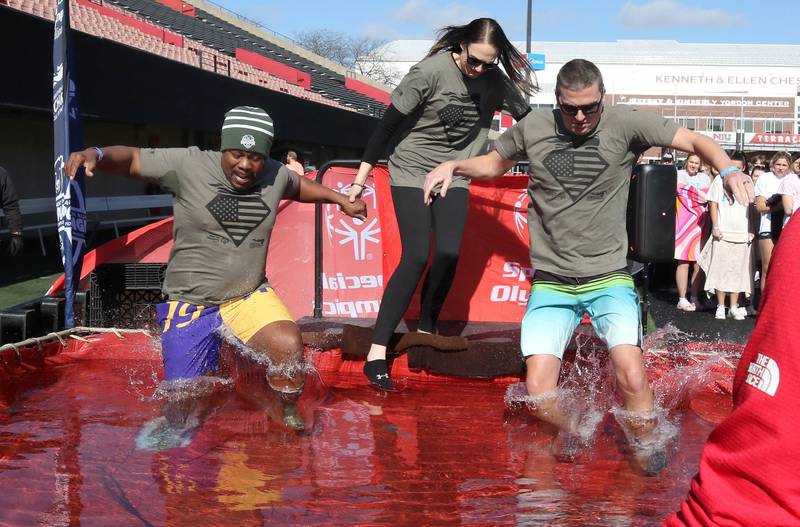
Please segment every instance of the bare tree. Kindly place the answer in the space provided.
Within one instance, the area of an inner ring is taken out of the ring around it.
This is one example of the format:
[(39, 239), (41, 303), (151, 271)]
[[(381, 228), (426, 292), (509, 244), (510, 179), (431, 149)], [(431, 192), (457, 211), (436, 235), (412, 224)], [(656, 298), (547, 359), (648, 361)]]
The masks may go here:
[(353, 37), (346, 34), (323, 29), (299, 32), (294, 37), (297, 44), (321, 56), (346, 67), (374, 80), (385, 84), (396, 85), (402, 77), (386, 64), (387, 54), (386, 50), (383, 46), (387, 41), (365, 37)]

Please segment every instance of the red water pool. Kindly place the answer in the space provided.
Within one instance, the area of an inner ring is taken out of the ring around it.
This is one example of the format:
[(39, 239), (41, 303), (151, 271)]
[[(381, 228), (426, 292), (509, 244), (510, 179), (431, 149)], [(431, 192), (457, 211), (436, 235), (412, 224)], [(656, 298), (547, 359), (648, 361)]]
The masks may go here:
[[(96, 354), (48, 365), (14, 385), (0, 418), (0, 525), (253, 525), (476, 525), (620, 526), (657, 525), (679, 506), (697, 466), (701, 447), (714, 425), (689, 409), (673, 414), (680, 427), (680, 441), (667, 469), (654, 478), (638, 475), (620, 451), (620, 434), (613, 419), (606, 417), (590, 450), (575, 463), (559, 463), (548, 453), (552, 434), (522, 412), (511, 412), (504, 407), (505, 385), (488, 381), (410, 382), (406, 391), (386, 397), (343, 376), (310, 379), (301, 404), (312, 425), (304, 436), (288, 431), (268, 417), (268, 413), (232, 395), (200, 429), (189, 446), (165, 451), (137, 450), (134, 441), (141, 424), (158, 414), (158, 406), (149, 398), (157, 383), (159, 364), (149, 353), (138, 360), (134, 354), (122, 359)], [(692, 407), (718, 409), (729, 405), (729, 396), (708, 394), (696, 400)]]

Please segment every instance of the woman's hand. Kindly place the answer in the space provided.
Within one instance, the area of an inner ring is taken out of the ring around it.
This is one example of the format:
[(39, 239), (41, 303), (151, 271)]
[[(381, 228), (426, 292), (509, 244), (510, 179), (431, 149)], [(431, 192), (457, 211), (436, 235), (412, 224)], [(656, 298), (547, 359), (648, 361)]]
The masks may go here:
[(350, 203), (354, 203), (358, 199), (359, 199), (365, 187), (365, 185), (361, 183), (353, 182), (350, 186), (348, 193), (348, 199)]

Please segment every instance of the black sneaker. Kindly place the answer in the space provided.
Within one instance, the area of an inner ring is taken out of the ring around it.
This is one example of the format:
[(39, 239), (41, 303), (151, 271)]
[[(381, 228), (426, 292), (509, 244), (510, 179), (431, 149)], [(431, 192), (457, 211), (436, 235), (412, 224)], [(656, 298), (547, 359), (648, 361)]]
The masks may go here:
[(372, 386), (385, 391), (398, 391), (391, 379), (388, 372), (387, 363), (386, 359), (377, 359), (370, 361), (366, 361), (364, 365), (363, 371), (369, 382)]

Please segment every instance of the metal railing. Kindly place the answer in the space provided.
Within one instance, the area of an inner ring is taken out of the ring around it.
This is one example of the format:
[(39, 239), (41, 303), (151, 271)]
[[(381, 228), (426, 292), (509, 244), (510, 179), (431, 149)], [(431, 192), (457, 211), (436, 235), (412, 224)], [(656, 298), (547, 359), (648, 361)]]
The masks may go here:
[[(104, 213), (110, 213), (129, 210), (134, 211), (146, 211), (146, 214), (130, 218), (98, 218), (95, 224), (101, 226), (111, 225), (114, 229), (115, 236), (119, 237), (119, 225), (143, 223), (167, 217), (169, 215), (154, 215), (150, 213), (150, 209), (157, 208), (171, 208), (173, 204), (173, 196), (169, 194), (157, 194), (153, 195), (144, 195), (114, 196), (87, 198), (85, 206), (87, 214), (91, 214), (97, 216)], [(53, 213), (54, 220), (56, 206), (54, 198), (31, 198), (20, 200), (20, 211), (23, 216), (23, 232), (36, 230), (43, 256), (46, 255), (44, 240), (44, 231), (57, 228), (57, 222), (48, 220), (30, 223), (24, 221), (25, 216), (33, 216)], [(6, 233), (8, 229), (0, 229), (0, 233)], [(5, 215), (0, 209), (0, 218)]]

